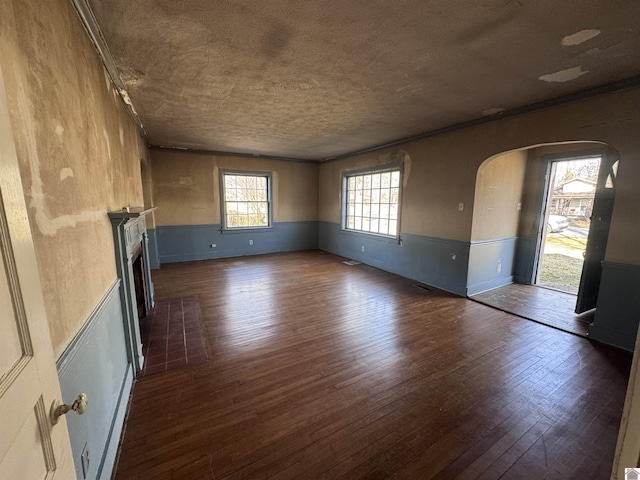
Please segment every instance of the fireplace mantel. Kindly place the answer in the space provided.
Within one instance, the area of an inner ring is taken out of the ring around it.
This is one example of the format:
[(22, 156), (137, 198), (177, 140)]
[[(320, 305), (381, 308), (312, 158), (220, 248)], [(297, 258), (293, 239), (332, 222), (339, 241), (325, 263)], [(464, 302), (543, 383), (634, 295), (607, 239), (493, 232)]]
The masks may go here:
[(128, 208), (108, 213), (112, 226), (118, 276), (121, 280), (120, 293), (123, 309), (124, 325), (127, 344), (127, 354), (135, 373), (141, 370), (144, 362), (142, 347), (134, 281), (133, 262), (133, 252), (140, 246), (142, 251), (143, 271), (146, 288), (144, 294), (146, 304), (151, 310), (154, 306), (154, 290), (151, 278), (148, 248), (148, 239), (145, 216), (158, 208), (154, 207), (149, 209), (139, 208)]

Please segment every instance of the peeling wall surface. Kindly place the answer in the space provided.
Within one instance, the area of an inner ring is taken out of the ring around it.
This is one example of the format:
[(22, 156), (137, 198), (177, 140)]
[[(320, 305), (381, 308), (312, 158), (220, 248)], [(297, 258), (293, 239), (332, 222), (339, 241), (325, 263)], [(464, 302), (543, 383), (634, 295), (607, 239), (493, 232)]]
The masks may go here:
[(278, 155), (293, 158), (325, 159), (511, 109), (638, 75), (640, 68), (639, 1), (628, 0), (592, 0), (561, 2), (554, 0), (517, 1), (495, 0), (456, 2), (446, 0), (387, 2), (324, 0), (309, 3), (291, 0), (214, 2), (207, 0), (176, 2), (164, 0), (89, 0), (132, 100), (143, 121), (152, 144), (232, 152)]
[(120, 209), (124, 206), (141, 206), (143, 202), (139, 161), (147, 156), (146, 150), (111, 83), (70, 2), (66, 0), (0, 0), (0, 59), (4, 72), (13, 129), (43, 288), (54, 351), (58, 356), (82, 326), (116, 277), (112, 234), (106, 211)]

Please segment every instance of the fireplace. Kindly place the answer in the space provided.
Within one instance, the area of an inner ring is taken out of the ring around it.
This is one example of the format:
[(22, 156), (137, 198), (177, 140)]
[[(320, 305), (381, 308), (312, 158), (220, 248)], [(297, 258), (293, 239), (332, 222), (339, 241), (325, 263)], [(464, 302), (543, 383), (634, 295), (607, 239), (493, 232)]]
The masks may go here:
[(151, 280), (148, 247), (148, 239), (146, 227), (145, 216), (156, 209), (133, 209), (128, 208), (108, 214), (112, 224), (118, 276), (120, 280), (120, 293), (123, 310), (125, 337), (127, 341), (127, 354), (135, 372), (141, 371), (144, 361), (140, 332), (140, 320), (145, 318), (149, 311), (154, 308), (154, 299), (153, 284)]

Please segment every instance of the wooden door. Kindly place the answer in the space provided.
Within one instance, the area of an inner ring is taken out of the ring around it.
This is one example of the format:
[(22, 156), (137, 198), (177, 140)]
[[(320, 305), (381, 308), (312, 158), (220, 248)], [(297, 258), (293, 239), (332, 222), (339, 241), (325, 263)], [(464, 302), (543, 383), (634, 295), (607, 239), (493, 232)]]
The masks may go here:
[(11, 131), (2, 71), (0, 70), (0, 450), (0, 478), (16, 480), (27, 479), (55, 479), (66, 480), (76, 478), (66, 423), (63, 418), (53, 427), (49, 415), (51, 404), (61, 396), (35, 256), (13, 138)]
[(589, 230), (575, 312), (579, 314), (596, 307), (602, 271), (601, 263), (604, 260), (614, 203), (617, 171), (619, 160), (616, 153), (608, 149), (602, 157), (600, 165)]

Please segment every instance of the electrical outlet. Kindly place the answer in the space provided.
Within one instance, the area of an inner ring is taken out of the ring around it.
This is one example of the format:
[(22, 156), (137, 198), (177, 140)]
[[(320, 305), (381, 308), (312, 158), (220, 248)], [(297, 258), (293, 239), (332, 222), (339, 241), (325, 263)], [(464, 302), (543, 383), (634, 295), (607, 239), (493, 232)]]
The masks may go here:
[(365, 250), (365, 246), (363, 244), (361, 247), (361, 250), (364, 254)]
[(213, 243), (209, 246), (212, 248), (216, 248), (217, 246), (217, 244)]
[(464, 209), (464, 203), (459, 203), (458, 207), (458, 211), (462, 212)]
[(518, 202), (516, 207), (517, 211), (521, 211), (522, 205), (520, 202)]
[(88, 478), (90, 462), (88, 445), (89, 444), (85, 443), (81, 455), (81, 461), (83, 474), (83, 478), (86, 479)]
[(252, 246), (253, 244), (253, 240), (249, 240), (249, 245)]

